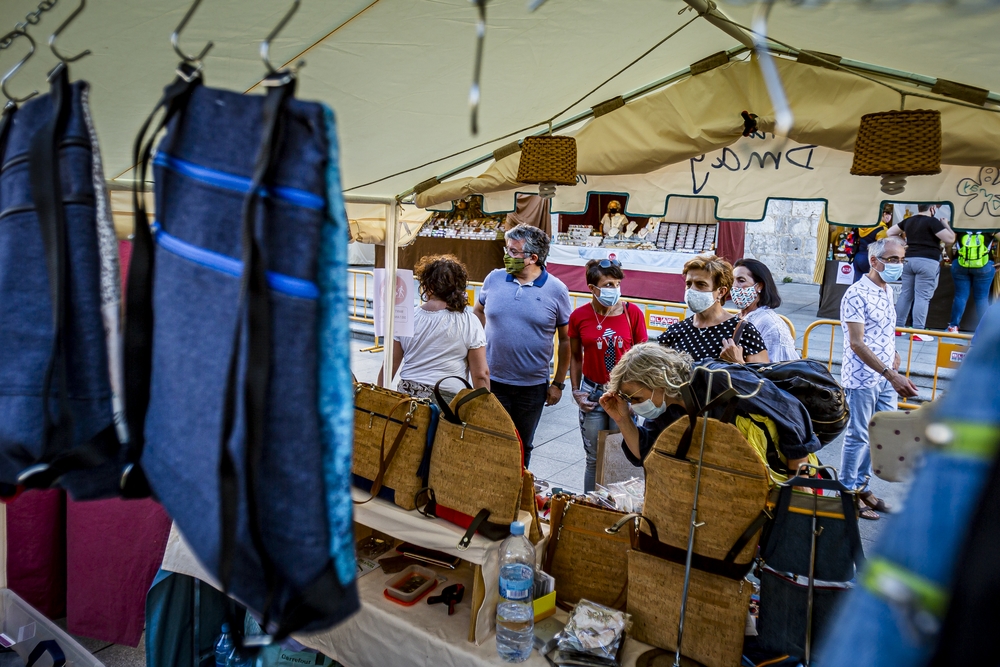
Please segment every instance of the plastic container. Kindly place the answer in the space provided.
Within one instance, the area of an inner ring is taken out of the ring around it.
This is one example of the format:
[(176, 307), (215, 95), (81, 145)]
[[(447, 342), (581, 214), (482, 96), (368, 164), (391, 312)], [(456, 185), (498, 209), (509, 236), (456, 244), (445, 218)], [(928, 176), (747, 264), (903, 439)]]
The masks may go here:
[[(26, 662), (29, 656), (38, 644), (45, 641), (54, 641), (65, 657), (67, 667), (104, 667), (104, 665), (57, 626), (21, 599), (11, 590), (4, 588), (0, 590), (0, 645), (11, 648)], [(36, 664), (41, 666), (52, 665), (52, 660), (44, 654)]]
[(228, 660), (233, 648), (233, 644), (230, 633), (230, 629), (228, 623), (223, 623), (221, 627), (221, 633), (218, 637), (214, 645), (215, 659), (215, 663), (216, 667), (227, 667)]
[(430, 569), (414, 564), (404, 569), (388, 583), (385, 594), (405, 603), (409, 603), (414, 601), (436, 585), (437, 574)]
[(511, 535), (501, 544), (499, 552), (499, 586), (500, 600), (497, 606), (496, 637), (498, 656), (507, 663), (525, 662), (530, 656), (533, 643), (534, 614), (533, 601), (535, 557), (535, 548), (524, 535), (524, 523), (512, 522)]

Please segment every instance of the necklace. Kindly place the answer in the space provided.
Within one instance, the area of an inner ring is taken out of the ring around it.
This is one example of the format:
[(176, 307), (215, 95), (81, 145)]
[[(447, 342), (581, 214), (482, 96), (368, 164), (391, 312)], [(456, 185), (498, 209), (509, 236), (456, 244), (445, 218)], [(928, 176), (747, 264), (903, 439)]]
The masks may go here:
[(593, 304), (593, 302), (590, 303), (595, 314), (595, 318), (599, 318), (597, 324), (597, 330), (602, 332), (603, 328), (603, 322), (611, 316), (614, 309), (614, 307), (610, 308), (605, 316), (601, 318)]

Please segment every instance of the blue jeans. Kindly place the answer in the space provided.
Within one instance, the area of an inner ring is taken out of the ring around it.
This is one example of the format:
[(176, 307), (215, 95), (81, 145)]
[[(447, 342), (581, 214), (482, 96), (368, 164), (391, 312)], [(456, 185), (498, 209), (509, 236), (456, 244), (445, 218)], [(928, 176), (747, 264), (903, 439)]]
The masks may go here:
[[(584, 493), (595, 490), (596, 478), (596, 470), (599, 435), (602, 430), (618, 430), (617, 425), (599, 405), (589, 412), (579, 411), (579, 421), (586, 459), (584, 483)], [(581, 390), (589, 392), (598, 385), (584, 377), (581, 383)]]
[(971, 291), (976, 310), (976, 323), (982, 318), (987, 308), (990, 289), (996, 271), (992, 263), (979, 268), (968, 268), (960, 266), (957, 260), (951, 263), (951, 271), (955, 289), (949, 326), (959, 326), (966, 308), (967, 302)]
[(845, 433), (840, 470), (840, 482), (849, 489), (858, 489), (863, 487), (871, 476), (872, 470), (869, 437), (869, 423), (876, 412), (897, 410), (897, 394), (888, 380), (880, 377), (878, 383), (871, 387), (851, 389), (845, 388), (846, 399), (850, 410), (850, 419)]

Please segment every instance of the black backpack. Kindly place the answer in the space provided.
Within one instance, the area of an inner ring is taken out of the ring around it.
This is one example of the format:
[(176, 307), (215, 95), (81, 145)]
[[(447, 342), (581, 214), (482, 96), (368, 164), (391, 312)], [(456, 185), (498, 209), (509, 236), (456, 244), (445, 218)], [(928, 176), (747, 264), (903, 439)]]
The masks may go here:
[(811, 419), (813, 431), (824, 445), (835, 439), (846, 427), (849, 420), (849, 408), (842, 388), (823, 363), (809, 359), (802, 359), (771, 363), (746, 364), (747, 367), (799, 400), (806, 409)]

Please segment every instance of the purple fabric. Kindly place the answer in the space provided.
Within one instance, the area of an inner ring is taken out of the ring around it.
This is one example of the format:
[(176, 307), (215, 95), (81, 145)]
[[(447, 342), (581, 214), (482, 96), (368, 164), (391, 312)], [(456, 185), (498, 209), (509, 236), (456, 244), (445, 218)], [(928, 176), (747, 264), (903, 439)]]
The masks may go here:
[(8, 587), (38, 611), (50, 618), (60, 618), (65, 615), (66, 599), (65, 493), (60, 490), (31, 490), (20, 495), (14, 500), (7, 503), (7, 536), (8, 550), (7, 573)]

